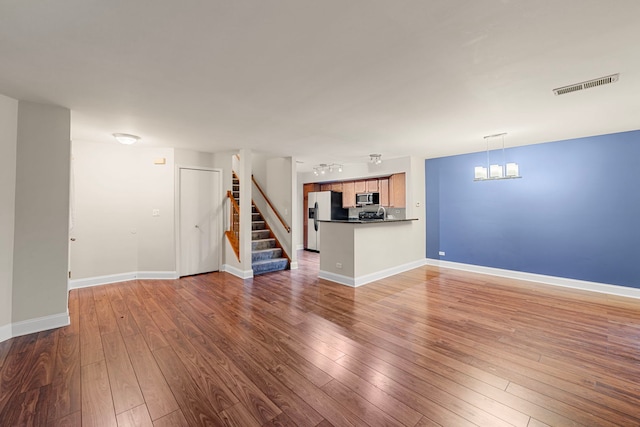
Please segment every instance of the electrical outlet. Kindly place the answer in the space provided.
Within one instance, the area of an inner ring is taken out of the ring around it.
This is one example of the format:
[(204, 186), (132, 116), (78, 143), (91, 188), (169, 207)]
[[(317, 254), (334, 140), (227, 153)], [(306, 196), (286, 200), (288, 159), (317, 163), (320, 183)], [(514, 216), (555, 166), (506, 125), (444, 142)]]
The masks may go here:
[(344, 268), (343, 267), (342, 263), (338, 263), (340, 262), (336, 263), (336, 268), (340, 269)]
[(445, 251), (439, 251), (439, 256), (445, 256)]
[(153, 217), (157, 217), (160, 216), (160, 210), (158, 209), (153, 209), (152, 211), (152, 215)]

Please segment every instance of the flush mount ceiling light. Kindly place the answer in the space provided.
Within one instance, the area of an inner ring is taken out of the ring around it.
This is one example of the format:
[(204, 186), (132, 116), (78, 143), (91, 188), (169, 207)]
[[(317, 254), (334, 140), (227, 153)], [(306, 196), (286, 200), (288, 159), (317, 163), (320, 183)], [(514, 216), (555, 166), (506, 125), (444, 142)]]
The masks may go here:
[(379, 165), (382, 163), (381, 156), (383, 155), (379, 154), (370, 154), (370, 162), (375, 165)]
[(339, 164), (331, 163), (333, 164), (326, 164), (322, 163), (314, 167), (313, 170), (315, 176), (324, 175), (328, 172), (331, 173), (335, 170), (338, 172), (342, 172), (343, 170), (343, 165)]
[(113, 135), (116, 140), (120, 143), (124, 145), (130, 145), (135, 143), (141, 139), (139, 136), (129, 134), (121, 133), (114, 133)]
[[(517, 163), (505, 163), (506, 159), (505, 154), (505, 145), (504, 140), (506, 133), (501, 133), (492, 135), (485, 136), (487, 160), (486, 167), (482, 166), (476, 166), (474, 170), (474, 181), (496, 180), (522, 178), (519, 174), (519, 167)], [(499, 138), (502, 142), (502, 159), (505, 166), (495, 163), (491, 165), (490, 156), (490, 149), (489, 145), (490, 141)]]

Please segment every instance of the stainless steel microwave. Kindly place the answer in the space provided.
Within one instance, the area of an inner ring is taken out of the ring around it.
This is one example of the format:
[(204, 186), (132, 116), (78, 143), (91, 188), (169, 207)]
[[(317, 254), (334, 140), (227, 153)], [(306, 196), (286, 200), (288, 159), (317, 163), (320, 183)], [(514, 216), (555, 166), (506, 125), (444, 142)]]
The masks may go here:
[(375, 205), (379, 204), (379, 192), (371, 192), (367, 193), (356, 193), (356, 206)]

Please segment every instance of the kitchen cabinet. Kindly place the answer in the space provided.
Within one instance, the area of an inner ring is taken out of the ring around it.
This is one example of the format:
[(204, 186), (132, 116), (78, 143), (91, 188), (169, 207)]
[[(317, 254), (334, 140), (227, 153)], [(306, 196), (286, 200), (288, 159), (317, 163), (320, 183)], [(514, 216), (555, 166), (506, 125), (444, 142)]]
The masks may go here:
[(373, 192), (379, 193), (380, 205), (387, 207), (406, 208), (406, 182), (405, 173), (399, 173), (387, 177), (373, 178), (350, 181), (331, 182), (315, 184), (315, 191), (331, 191), (342, 192), (343, 196), (343, 208), (349, 208), (356, 207), (356, 194), (360, 193)]
[(378, 188), (380, 205), (385, 207), (389, 206), (389, 178), (379, 178), (378, 181)]
[(355, 181), (346, 181), (342, 183), (342, 192), (343, 208), (348, 208), (355, 207), (356, 194), (355, 187)]
[(400, 173), (398, 174), (394, 174), (389, 177), (389, 206), (393, 207), (402, 208), (406, 208), (406, 180), (405, 173)]

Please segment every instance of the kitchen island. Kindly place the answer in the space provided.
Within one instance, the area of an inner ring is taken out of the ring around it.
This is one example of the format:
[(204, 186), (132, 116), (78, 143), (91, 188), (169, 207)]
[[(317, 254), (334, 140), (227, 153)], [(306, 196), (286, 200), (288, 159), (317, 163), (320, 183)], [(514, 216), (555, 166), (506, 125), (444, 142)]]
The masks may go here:
[(380, 219), (374, 220), (351, 219), (347, 220), (333, 220), (319, 221), (319, 231), (322, 244), (320, 255), (320, 268), (319, 277), (348, 286), (356, 287), (424, 265), (425, 261), (422, 248), (425, 244), (424, 240), (416, 230), (415, 223), (418, 219)]

